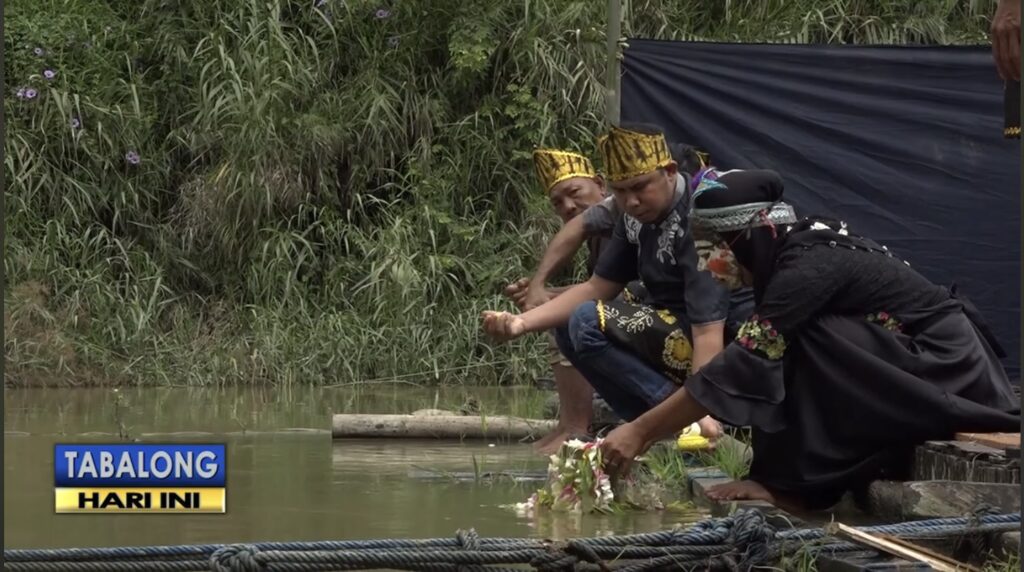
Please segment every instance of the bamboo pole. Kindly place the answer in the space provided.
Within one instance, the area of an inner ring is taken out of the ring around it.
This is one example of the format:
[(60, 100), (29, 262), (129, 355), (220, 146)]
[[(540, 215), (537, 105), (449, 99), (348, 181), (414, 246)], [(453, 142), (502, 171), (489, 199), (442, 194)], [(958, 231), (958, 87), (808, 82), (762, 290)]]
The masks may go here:
[(622, 0), (608, 0), (607, 51), (608, 56), (606, 74), (606, 115), (609, 126), (618, 125), (620, 121), (620, 105), (621, 101), (620, 84), (620, 72), (621, 66), (619, 58), (618, 42), (621, 35), (622, 13)]

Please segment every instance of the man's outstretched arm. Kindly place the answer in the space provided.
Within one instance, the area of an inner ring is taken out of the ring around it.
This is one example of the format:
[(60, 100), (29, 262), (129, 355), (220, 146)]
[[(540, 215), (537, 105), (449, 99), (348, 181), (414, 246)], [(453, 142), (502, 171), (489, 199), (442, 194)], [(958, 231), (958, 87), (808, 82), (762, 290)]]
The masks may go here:
[(536, 270), (529, 283), (527, 295), (525, 301), (525, 309), (529, 310), (542, 304), (548, 300), (547, 283), (554, 274), (566, 266), (573, 258), (584, 243), (586, 239), (584, 216), (580, 215), (572, 219), (564, 225), (549, 243)]

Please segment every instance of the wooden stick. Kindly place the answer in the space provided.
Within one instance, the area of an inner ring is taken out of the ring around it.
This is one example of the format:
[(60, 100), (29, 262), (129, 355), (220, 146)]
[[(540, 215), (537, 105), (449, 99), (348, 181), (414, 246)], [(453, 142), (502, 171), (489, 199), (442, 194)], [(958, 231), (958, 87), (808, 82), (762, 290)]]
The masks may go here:
[(957, 441), (965, 441), (978, 443), (999, 449), (1014, 448), (1019, 449), (1021, 444), (1021, 433), (957, 433), (955, 437)]
[(883, 552), (909, 560), (926, 563), (938, 572), (980, 572), (977, 568), (927, 550), (902, 540), (895, 540), (889, 537), (874, 535), (840, 523), (831, 523), (826, 526), (826, 533), (835, 536), (844, 537), (855, 542)]
[(887, 535), (877, 535), (877, 536), (895, 544), (902, 546), (939, 560), (946, 562), (967, 572), (982, 572), (979, 568), (955, 560), (945, 555), (939, 553), (932, 550), (915, 544), (907, 540), (895, 536)]

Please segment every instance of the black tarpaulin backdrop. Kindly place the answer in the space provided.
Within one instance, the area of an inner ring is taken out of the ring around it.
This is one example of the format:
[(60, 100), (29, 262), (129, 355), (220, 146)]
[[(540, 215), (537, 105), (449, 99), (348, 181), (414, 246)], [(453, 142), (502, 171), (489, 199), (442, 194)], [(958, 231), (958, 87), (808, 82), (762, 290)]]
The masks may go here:
[(1020, 259), (1019, 142), (1003, 139), (1003, 89), (988, 47), (887, 47), (691, 43), (632, 39), (623, 64), (621, 120), (660, 124), (672, 139), (705, 148), (719, 168), (772, 168), (785, 177), (786, 195), (800, 215), (827, 214), (846, 220), (854, 231), (883, 243), (931, 280), (947, 285), (953, 283), (979, 307), (1010, 356), (1004, 362), (1012, 378), (1019, 379)]

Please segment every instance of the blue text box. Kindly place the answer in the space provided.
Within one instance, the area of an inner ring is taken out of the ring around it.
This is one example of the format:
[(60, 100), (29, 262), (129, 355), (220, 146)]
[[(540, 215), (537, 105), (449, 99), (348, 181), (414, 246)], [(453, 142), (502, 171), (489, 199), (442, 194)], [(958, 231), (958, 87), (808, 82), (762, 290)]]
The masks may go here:
[(226, 479), (226, 453), (224, 444), (56, 444), (54, 457), (55, 487), (115, 487), (138, 486), (169, 487), (224, 487)]

